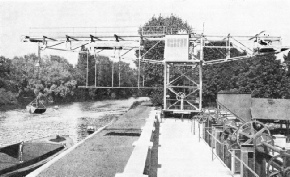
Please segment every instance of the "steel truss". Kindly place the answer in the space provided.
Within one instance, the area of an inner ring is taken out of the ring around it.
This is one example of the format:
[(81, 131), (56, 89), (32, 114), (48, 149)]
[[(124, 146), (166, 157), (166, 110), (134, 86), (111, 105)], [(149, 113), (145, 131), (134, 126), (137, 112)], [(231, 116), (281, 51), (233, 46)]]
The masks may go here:
[[(146, 54), (161, 42), (166, 40), (166, 36), (179, 33), (174, 29), (168, 29), (163, 26), (156, 26), (140, 28), (133, 33), (122, 32), (104, 28), (90, 28), (89, 30), (85, 28), (66, 28), (61, 32), (43, 32), (43, 29), (37, 29), (38, 32), (33, 31), (28, 35), (22, 37), (22, 42), (29, 42), (38, 43), (39, 55), (41, 50), (47, 49), (82, 53), (87, 55), (87, 78), (86, 85), (81, 88), (149, 88), (144, 86), (140, 87), (140, 78), (141, 62), (146, 62), (164, 65), (164, 110), (177, 113), (188, 114), (195, 112), (200, 112), (202, 108), (202, 66), (246, 59), (256, 55), (264, 55), (277, 53), (290, 49), (281, 45), (281, 37), (273, 36), (260, 36), (259, 34), (255, 36), (232, 36), (229, 34), (224, 36), (208, 35), (192, 33), (187, 32), (188, 38), (190, 56), (184, 60), (172, 61), (167, 61), (166, 58), (160, 61), (145, 58)], [(138, 85), (133, 87), (124, 87), (120, 85), (121, 76), (119, 72), (119, 83), (117, 87), (113, 83), (114, 68), (112, 68), (112, 85), (99, 87), (97, 75), (98, 69), (97, 55), (104, 50), (114, 50), (114, 58), (122, 59), (126, 59), (125, 55), (132, 50), (139, 50), (139, 58), (130, 58), (130, 60), (138, 60)], [(88, 56), (90, 52), (94, 53), (95, 60), (95, 83), (92, 87), (88, 85)], [(203, 52), (204, 48), (217, 49), (223, 49), (223, 52), (219, 50), (213, 52), (219, 52), (224, 57), (216, 60), (204, 61)], [(157, 41), (152, 47), (141, 56), (142, 43), (148, 41)], [(231, 48), (235, 48), (246, 53), (244, 56), (233, 57), (231, 54)], [(84, 47), (88, 47), (91, 51), (79, 51)], [(213, 42), (221, 42), (222, 46), (216, 46)], [(85, 32), (80, 31), (86, 29)]]
[(200, 62), (165, 62), (164, 65), (164, 111), (171, 112), (175, 113), (188, 114), (195, 112), (200, 112), (202, 107), (202, 66)]

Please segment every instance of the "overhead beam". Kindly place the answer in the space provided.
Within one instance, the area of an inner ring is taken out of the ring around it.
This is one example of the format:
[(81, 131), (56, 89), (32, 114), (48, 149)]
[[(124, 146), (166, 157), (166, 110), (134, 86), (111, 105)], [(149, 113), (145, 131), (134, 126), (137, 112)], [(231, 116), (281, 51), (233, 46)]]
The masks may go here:
[(234, 48), (236, 47), (230, 46), (204, 46), (204, 48)]
[(45, 36), (42, 37), (45, 39), (49, 39), (53, 41), (58, 41), (56, 39)]
[(114, 34), (114, 35), (116, 42), (119, 42), (119, 38), (118, 35)]
[(68, 39), (73, 39), (75, 41), (79, 41), (79, 40), (73, 37), (66, 35), (66, 37), (67, 41), (71, 41)]
[(99, 41), (103, 41), (101, 39), (92, 35), (90, 35), (91, 41), (91, 42), (95, 42), (94, 38), (95, 39), (97, 39)]

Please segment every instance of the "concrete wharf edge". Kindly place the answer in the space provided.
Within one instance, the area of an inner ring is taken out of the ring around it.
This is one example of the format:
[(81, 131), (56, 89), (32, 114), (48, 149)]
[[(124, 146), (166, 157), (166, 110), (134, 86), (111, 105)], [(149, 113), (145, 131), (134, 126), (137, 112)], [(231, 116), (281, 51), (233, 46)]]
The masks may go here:
[(58, 160), (62, 158), (72, 151), (77, 147), (84, 143), (87, 140), (91, 138), (102, 131), (103, 130), (117, 120), (115, 119), (114, 119), (109, 122), (109, 123), (104, 126), (100, 128), (95, 132), (73, 146), (64, 152), (60, 154), (47, 163), (30, 173), (25, 177), (35, 177), (41, 173), (43, 171), (48, 168), (53, 164), (58, 161)]

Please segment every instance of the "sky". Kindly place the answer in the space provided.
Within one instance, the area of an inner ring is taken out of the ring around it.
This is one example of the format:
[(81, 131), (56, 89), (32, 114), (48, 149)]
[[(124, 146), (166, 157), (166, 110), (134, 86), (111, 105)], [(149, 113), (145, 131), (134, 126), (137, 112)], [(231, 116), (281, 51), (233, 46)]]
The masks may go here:
[[(32, 53), (37, 53), (37, 44), (25, 43), (21, 42), (21, 36), (29, 34), (29, 28), (34, 27), (39, 27), (43, 28), (50, 27), (104, 27), (138, 27), (143, 25), (153, 16), (167, 16), (173, 14), (181, 18), (194, 28), (198, 30), (204, 29), (204, 35), (226, 35), (229, 33), (232, 35), (245, 35), (249, 36), (254, 35), (263, 30), (268, 31), (270, 35), (282, 37), (283, 45), (290, 46), (290, 25), (289, 21), (290, 17), (290, 0), (158, 0), (106, 0), (84, 1), (61, 0), (53, 1), (8, 1), (0, 0), (0, 55), (10, 58), (17, 56), (21, 56)], [(44, 50), (41, 55), (60, 55), (66, 57), (74, 65), (77, 61), (77, 53), (62, 52), (49, 50)]]

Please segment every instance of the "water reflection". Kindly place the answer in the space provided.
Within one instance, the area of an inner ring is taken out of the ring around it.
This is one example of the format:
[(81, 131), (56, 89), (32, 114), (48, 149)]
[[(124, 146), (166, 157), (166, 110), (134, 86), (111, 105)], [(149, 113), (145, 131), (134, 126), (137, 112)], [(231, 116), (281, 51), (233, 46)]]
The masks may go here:
[(13, 110), (5, 112), (0, 112), (0, 147), (22, 141), (44, 137), (57, 134), (62, 135), (69, 135), (76, 143), (88, 136), (86, 129), (88, 125), (92, 125), (98, 128), (105, 125), (115, 117), (120, 115), (127, 111), (134, 101), (148, 99), (146, 98), (139, 98), (137, 99), (131, 98), (127, 100), (112, 100), (92, 102), (78, 102), (67, 105), (59, 105), (57, 110), (50, 106), (45, 113), (40, 115), (30, 114), (23, 109), (19, 110)]

